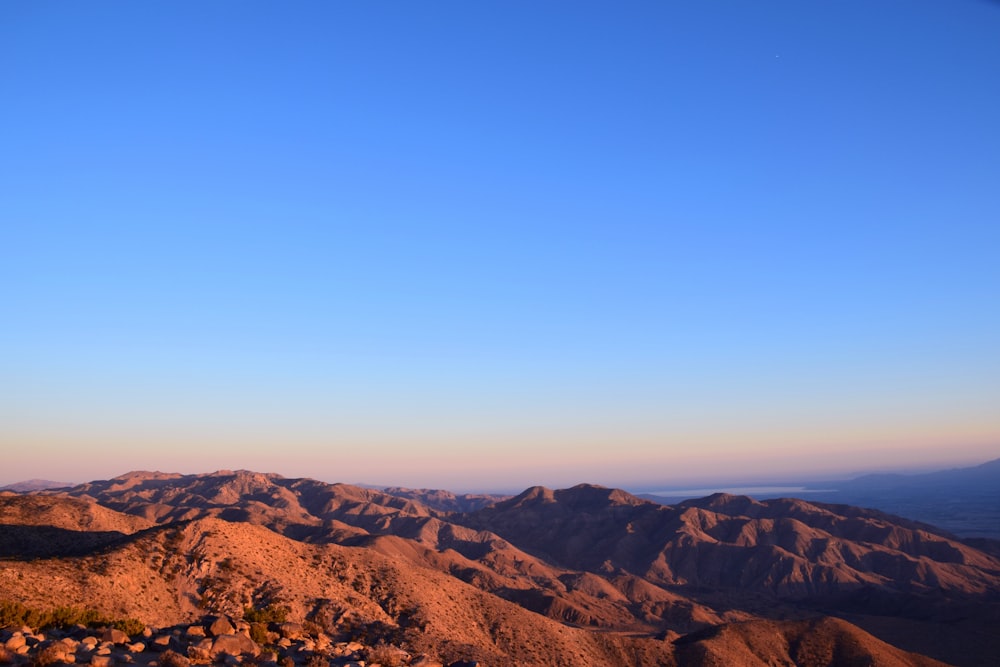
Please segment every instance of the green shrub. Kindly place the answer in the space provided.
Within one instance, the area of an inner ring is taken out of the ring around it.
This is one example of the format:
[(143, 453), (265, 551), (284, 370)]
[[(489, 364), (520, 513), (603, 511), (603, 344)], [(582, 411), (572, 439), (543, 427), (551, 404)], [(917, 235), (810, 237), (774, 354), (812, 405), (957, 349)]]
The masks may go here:
[(268, 642), (268, 635), (267, 624), (258, 622), (251, 623), (249, 635), (253, 641), (260, 645), (266, 645)]
[(111, 626), (121, 630), (130, 636), (143, 633), (146, 625), (137, 619), (112, 619), (94, 609), (64, 606), (48, 610), (30, 608), (18, 602), (9, 600), (0, 600), (0, 627), (13, 626), (27, 626), (35, 630), (56, 627), (64, 628), (79, 625), (91, 627)]
[(286, 621), (289, 610), (287, 607), (270, 604), (263, 608), (248, 607), (244, 608), (244, 620), (253, 623), (282, 623)]
[(144, 623), (137, 619), (131, 618), (115, 620), (111, 623), (112, 627), (120, 630), (131, 637), (142, 634), (144, 632), (146, 627)]

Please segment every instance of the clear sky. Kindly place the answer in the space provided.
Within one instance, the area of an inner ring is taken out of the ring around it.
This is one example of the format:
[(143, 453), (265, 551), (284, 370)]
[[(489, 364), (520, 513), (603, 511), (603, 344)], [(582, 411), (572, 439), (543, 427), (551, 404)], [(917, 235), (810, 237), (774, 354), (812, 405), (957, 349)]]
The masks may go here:
[(590, 482), (613, 485), (759, 480), (979, 463), (1000, 454), (1000, 4), (977, 0), (860, 0), (685, 2), (56, 2), (11, 0), (0, 5), (0, 484), (35, 477), (71, 481), (105, 478), (133, 469), (191, 472), (244, 468), (336, 481), (470, 489), (513, 489)]

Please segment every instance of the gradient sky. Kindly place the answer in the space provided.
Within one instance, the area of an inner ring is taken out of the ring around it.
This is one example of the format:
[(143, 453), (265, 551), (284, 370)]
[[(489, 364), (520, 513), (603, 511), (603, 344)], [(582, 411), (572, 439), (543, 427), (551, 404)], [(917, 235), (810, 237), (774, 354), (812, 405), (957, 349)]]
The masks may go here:
[(72, 481), (106, 478), (133, 469), (191, 472), (244, 468), (336, 481), (491, 490), (590, 482), (619, 486), (810, 477), (979, 463), (1000, 454), (1000, 4), (976, 0), (844, 0), (731, 2), (10, 2), (0, 3), (0, 484), (36, 477)]

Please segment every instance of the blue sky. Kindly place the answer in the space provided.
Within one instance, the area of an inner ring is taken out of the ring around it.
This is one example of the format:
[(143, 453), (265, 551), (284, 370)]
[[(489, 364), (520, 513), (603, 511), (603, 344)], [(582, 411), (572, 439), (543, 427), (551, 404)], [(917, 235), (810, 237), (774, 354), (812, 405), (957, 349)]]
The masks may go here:
[(6, 453), (0, 484), (30, 477), (93, 480), (136, 468), (192, 472), (245, 467), (337, 481), (490, 489), (592, 482), (614, 485), (815, 476), (979, 462), (1000, 456), (1000, 83), (1000, 5), (987, 1), (511, 3), (9, 2), (0, 6), (0, 121), (0, 279), (4, 304), (0, 337), (0, 438)]

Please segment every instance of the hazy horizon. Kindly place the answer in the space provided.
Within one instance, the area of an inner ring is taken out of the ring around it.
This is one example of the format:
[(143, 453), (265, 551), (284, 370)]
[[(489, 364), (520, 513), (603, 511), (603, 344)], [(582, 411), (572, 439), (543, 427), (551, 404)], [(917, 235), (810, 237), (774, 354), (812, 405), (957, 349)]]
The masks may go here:
[[(819, 484), (845, 481), (872, 474), (917, 475), (945, 470), (974, 467), (991, 461), (978, 461), (952, 466), (930, 465), (926, 466), (865, 469), (839, 474), (803, 474), (787, 473), (781, 476), (747, 477), (704, 477), (696, 478), (680, 476), (659, 481), (651, 479), (643, 482), (607, 483), (594, 479), (564, 480), (554, 483), (539, 479), (518, 485), (470, 486), (423, 486), (402, 484), (388, 479), (380, 481), (339, 479), (307, 474), (287, 474), (279, 470), (239, 468), (222, 468), (215, 470), (167, 470), (137, 469), (104, 474), (94, 478), (58, 479), (41, 477), (25, 478), (14, 480), (0, 479), (0, 487), (22, 482), (35, 481), (59, 482), (74, 485), (112, 479), (133, 473), (151, 473), (193, 475), (207, 475), (244, 470), (256, 473), (275, 474), (285, 478), (309, 478), (332, 484), (342, 483), (380, 489), (393, 487), (435, 489), (461, 493), (487, 493), (516, 495), (534, 486), (547, 486), (555, 488), (567, 488), (581, 484), (592, 484), (609, 487), (620, 487), (631, 492), (670, 496), (692, 496), (723, 492), (745, 495), (769, 493), (768, 489), (803, 489), (802, 493), (812, 494), (833, 490), (814, 487)], [(691, 487), (698, 484), (705, 486)]]
[(1000, 123), (1000, 4), (977, 1), (867, 1), (800, 3), (411, 3), (111, 2), (98, 5), (16, 1), (0, 4), (0, 116), (7, 131), (0, 159), (0, 279), (5, 303), (0, 338), (0, 442), (4, 479), (98, 479), (135, 469), (189, 472), (242, 468), (337, 481), (474, 491), (593, 483), (625, 487), (834, 478), (865, 471), (926, 470), (973, 465), (1000, 457)]

